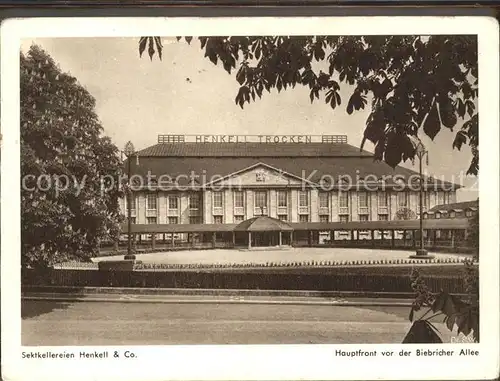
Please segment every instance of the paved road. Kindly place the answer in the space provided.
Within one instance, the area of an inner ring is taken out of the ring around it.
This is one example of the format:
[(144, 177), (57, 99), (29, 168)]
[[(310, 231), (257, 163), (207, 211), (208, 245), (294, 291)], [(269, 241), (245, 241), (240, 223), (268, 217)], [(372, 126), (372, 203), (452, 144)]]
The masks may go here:
[[(22, 345), (157, 345), (180, 344), (316, 344), (379, 343), (400, 343), (411, 325), (407, 319), (409, 307), (368, 307), (309, 305), (196, 304), (128, 303), (39, 301), (22, 301)], [(444, 341), (449, 343), (451, 335), (443, 325), (437, 324), (440, 331), (444, 333)]]

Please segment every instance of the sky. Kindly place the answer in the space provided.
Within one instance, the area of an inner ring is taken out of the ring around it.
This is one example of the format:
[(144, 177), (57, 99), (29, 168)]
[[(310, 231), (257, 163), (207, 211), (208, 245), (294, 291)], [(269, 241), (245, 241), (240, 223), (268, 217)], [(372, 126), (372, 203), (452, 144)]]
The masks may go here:
[[(278, 93), (264, 94), (263, 98), (241, 109), (234, 101), (239, 87), (234, 72), (230, 75), (220, 66), (213, 65), (203, 54), (198, 41), (194, 40), (191, 45), (171, 39), (163, 39), (164, 48), (162, 62), (156, 57), (151, 61), (146, 54), (140, 59), (138, 51), (138, 39), (126, 38), (53, 38), (45, 39), (23, 40), (21, 49), (26, 52), (33, 43), (43, 48), (60, 66), (61, 70), (71, 73), (96, 98), (96, 110), (104, 128), (104, 133), (121, 149), (127, 141), (131, 140), (137, 150), (156, 144), (158, 134), (287, 135), (347, 135), (349, 144), (359, 147), (370, 107), (349, 115), (345, 110), (350, 88), (341, 87), (343, 106), (334, 110), (322, 101), (310, 102), (308, 89), (301, 86)], [(470, 149), (466, 146), (460, 151), (452, 150), (452, 144), (455, 133), (444, 128), (433, 142), (425, 136), (420, 136), (429, 153), (429, 164), (425, 169), (425, 173), (464, 185), (457, 193), (457, 201), (463, 201), (478, 198), (477, 178), (465, 175), (471, 159)], [(417, 163), (406, 162), (404, 166), (418, 171)], [(367, 141), (364, 149), (373, 152), (373, 145)]]

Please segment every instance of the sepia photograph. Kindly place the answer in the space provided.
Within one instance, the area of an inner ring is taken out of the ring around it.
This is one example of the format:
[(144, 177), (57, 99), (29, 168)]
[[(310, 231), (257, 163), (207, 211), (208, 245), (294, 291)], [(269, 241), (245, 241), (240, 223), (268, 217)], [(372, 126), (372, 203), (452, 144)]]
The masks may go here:
[[(498, 141), (479, 166), (479, 127), (483, 128), (485, 145), (489, 132), (499, 128), (479, 121), (479, 94), (490, 79), (479, 70), (479, 33), (379, 33), (333, 33), (323, 33), (215, 34), (155, 33), (115, 36), (21, 36), (18, 48), (19, 114), (19, 206), (19, 271), (20, 289), (20, 341), (23, 359), (111, 359), (119, 353), (108, 348), (122, 345), (121, 358), (138, 358), (133, 346), (334, 345), (332, 357), (376, 359), (387, 355), (376, 345), (403, 344), (388, 356), (447, 357), (458, 363), (481, 355), (479, 345), (492, 331), (485, 330), (483, 303), (498, 306), (498, 295), (482, 298), (483, 256), (497, 256), (498, 248), (480, 245), (480, 204), (498, 221), (496, 194), (480, 192), (479, 173), (497, 155)], [(5, 223), (7, 196), (2, 188), (2, 227)], [(497, 119), (498, 104), (490, 105), (492, 111)], [(438, 344), (462, 344), (466, 347), (442, 346)]]

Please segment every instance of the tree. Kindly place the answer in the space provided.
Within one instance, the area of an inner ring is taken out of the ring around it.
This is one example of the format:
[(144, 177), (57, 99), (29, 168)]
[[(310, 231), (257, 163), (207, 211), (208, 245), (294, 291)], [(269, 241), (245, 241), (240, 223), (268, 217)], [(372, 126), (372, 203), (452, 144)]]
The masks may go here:
[[(414, 139), (420, 129), (433, 140), (443, 127), (449, 129), (459, 126), (451, 146), (459, 151), (465, 143), (470, 146), (472, 157), (467, 173), (477, 175), (479, 167), (478, 115), (475, 104), (478, 93), (477, 37), (459, 35), (451, 36), (440, 35), (427, 37), (421, 36), (311, 36), (301, 37), (279, 36), (253, 37), (198, 37), (205, 56), (215, 65), (221, 64), (228, 73), (236, 72), (235, 78), (239, 86), (235, 101), (242, 109), (245, 104), (261, 98), (273, 90), (279, 92), (300, 85), (310, 88), (310, 102), (322, 99), (334, 110), (344, 105), (348, 114), (364, 108), (370, 103), (371, 111), (367, 119), (361, 149), (367, 139), (375, 145), (374, 155), (376, 160), (383, 160), (393, 167), (404, 161), (413, 159), (415, 155)], [(142, 37), (139, 42), (139, 55), (147, 49), (149, 56), (152, 60), (156, 52), (162, 58), (163, 47), (160, 37)], [(348, 85), (350, 92), (350, 98), (342, 100), (340, 89), (341, 84)], [(186, 42), (191, 43), (193, 37), (185, 37)]]
[(26, 55), (21, 54), (20, 62), (21, 120), (21, 215), (22, 267), (42, 268), (64, 260), (73, 259), (86, 260), (97, 252), (99, 240), (106, 238), (120, 220), (118, 201), (121, 192), (117, 186), (106, 192), (101, 192), (101, 180), (107, 175), (106, 185), (110, 186), (111, 176), (117, 180), (122, 170), (117, 149), (108, 138), (101, 135), (103, 129), (94, 110), (96, 100), (72, 76), (61, 71), (50, 56), (37, 46), (32, 46)]
[(416, 215), (411, 209), (407, 208), (401, 208), (403, 209), (399, 209), (394, 216), (393, 220), (412, 220), (416, 219)]

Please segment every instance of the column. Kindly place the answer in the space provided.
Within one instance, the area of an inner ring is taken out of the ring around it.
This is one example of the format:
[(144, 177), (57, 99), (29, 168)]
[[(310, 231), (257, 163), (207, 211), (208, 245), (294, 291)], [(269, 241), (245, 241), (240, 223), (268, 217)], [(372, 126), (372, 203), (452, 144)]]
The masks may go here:
[(455, 246), (455, 233), (454, 235), (455, 231), (453, 230), (451, 230), (451, 248), (454, 248)]
[(374, 221), (378, 221), (378, 205), (377, 192), (373, 191), (368, 193), (369, 201), (370, 213), (369, 220)]
[(137, 204), (136, 219), (136, 223), (139, 224), (145, 224), (146, 222), (146, 197), (144, 193), (139, 191), (136, 195), (138, 202), (137, 200), (138, 206)]
[(251, 249), (252, 245), (252, 239), (251, 232), (248, 232), (248, 249)]
[(179, 194), (179, 224), (188, 224), (189, 222), (189, 195), (184, 192)]
[(234, 203), (232, 191), (231, 189), (225, 189), (224, 192), (224, 198), (223, 202), (224, 202), (223, 206), (224, 210), (224, 219), (223, 219), (225, 223), (233, 223), (234, 219), (234, 210), (233, 205)]
[(246, 212), (246, 219), (248, 219), (254, 217), (254, 202), (253, 191), (251, 190), (246, 190), (245, 192)]
[(269, 203), (269, 208), (268, 215), (273, 218), (277, 218), (277, 193), (275, 189), (271, 189), (268, 194), (269, 194), (269, 200), (268, 205)]
[(214, 231), (212, 234), (212, 248), (215, 248), (216, 246), (216, 234)]
[(211, 190), (205, 190), (203, 193), (203, 221), (205, 224), (209, 224), (213, 223), (212, 212), (212, 194)]
[(311, 189), (309, 193), (310, 197), (310, 221), (313, 222), (319, 222), (319, 194), (318, 189), (314, 188), (312, 189)]
[(282, 246), (282, 231), (280, 231), (279, 234), (279, 246)]
[(172, 231), (171, 236), (171, 247), (174, 248), (175, 246), (175, 241), (174, 234)]
[(394, 248), (395, 246), (395, 230), (391, 230), (391, 247)]
[(358, 198), (357, 191), (350, 191), (349, 194), (350, 202), (349, 202), (351, 213), (351, 221), (358, 221), (359, 219), (358, 206)]
[(233, 230), (232, 235), (232, 239), (233, 247), (234, 247), (236, 246), (235, 233)]
[(389, 220), (393, 220), (398, 210), (397, 199), (397, 192), (392, 192), (390, 193), (389, 202)]
[(290, 215), (289, 222), (298, 222), (298, 193), (297, 189), (292, 189), (291, 192), (291, 198), (290, 202), (291, 206), (291, 211)]
[(151, 244), (152, 250), (155, 250), (156, 246), (156, 233), (154, 233), (153, 235), (152, 233), (152, 237)]
[(164, 192), (158, 192), (158, 201), (157, 199), (158, 205), (158, 223), (161, 224), (166, 224), (167, 222), (167, 200), (166, 193)]
[(330, 216), (332, 222), (338, 222), (339, 209), (338, 206), (338, 190), (334, 190), (330, 192), (330, 203), (331, 207)]

